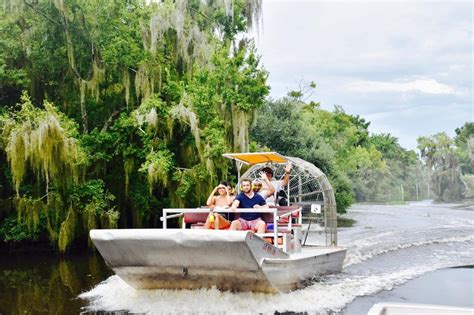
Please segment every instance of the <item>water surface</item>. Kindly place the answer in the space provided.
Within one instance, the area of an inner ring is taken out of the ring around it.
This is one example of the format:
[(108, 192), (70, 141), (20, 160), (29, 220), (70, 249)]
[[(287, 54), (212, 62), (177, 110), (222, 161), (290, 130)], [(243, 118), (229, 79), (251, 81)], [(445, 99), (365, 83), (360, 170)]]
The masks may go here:
[[(354, 227), (341, 229), (339, 233), (339, 244), (348, 249), (342, 273), (321, 278), (312, 285), (304, 289), (285, 294), (239, 293), (221, 292), (216, 289), (205, 289), (192, 291), (158, 290), (135, 290), (109, 271), (99, 256), (81, 255), (62, 258), (39, 254), (21, 255), (2, 255), (0, 259), (0, 314), (77, 314), (82, 311), (91, 314), (97, 311), (125, 311), (150, 314), (171, 313), (257, 313), (272, 314), (276, 312), (302, 312), (311, 314), (333, 312), (348, 314), (366, 313), (373, 303), (390, 300), (424, 303), (429, 298), (442, 304), (452, 303), (461, 306), (469, 306), (469, 297), (473, 290), (467, 281), (458, 281), (472, 278), (472, 269), (445, 269), (450, 267), (474, 265), (474, 212), (457, 208), (453, 205), (439, 205), (423, 202), (401, 206), (355, 205), (350, 210), (347, 216), (358, 221)], [(442, 300), (436, 297), (437, 292), (448, 285), (454, 298)]]

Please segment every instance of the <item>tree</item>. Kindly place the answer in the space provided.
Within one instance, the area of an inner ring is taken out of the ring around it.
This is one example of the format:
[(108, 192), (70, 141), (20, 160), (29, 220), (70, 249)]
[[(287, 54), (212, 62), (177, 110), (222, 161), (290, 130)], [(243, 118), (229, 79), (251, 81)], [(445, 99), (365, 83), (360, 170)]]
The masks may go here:
[(433, 190), (438, 200), (443, 201), (450, 201), (462, 199), (462, 195), (464, 190), (464, 186), (461, 181), (460, 177), (461, 173), (455, 151), (454, 141), (446, 133), (442, 132), (430, 137), (422, 137), (418, 138), (418, 148), (421, 152), (421, 157), (429, 171)]

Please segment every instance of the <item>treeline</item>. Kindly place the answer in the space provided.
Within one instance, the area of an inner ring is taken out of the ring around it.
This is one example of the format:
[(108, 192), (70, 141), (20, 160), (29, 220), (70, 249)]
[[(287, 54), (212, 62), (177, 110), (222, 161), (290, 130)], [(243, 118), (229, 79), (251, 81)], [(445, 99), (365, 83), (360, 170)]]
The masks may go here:
[(318, 103), (304, 103), (301, 91), (292, 91), (287, 98), (268, 102), (258, 111), (256, 124), (251, 130), (251, 136), (255, 141), (254, 146), (260, 149), (271, 148), (286, 155), (300, 157), (318, 166), (329, 178), (336, 192), (338, 212), (343, 213), (354, 201), (377, 202), (400, 202), (404, 200), (421, 200), (428, 197), (427, 174), (416, 153), (402, 148), (397, 139), (389, 134), (370, 135), (368, 129), (370, 123), (361, 117), (347, 114), (339, 105), (332, 112), (321, 109)]
[(443, 132), (427, 137), (421, 137), (417, 139), (421, 157), (425, 164), (429, 177), (430, 191), (432, 191), (434, 199), (447, 202), (465, 199), (474, 199), (474, 122), (466, 122), (463, 126), (455, 130), (456, 135), (453, 139)]
[[(265, 150), (270, 148), (286, 155), (300, 157), (313, 163), (326, 173), (335, 189), (338, 212), (343, 213), (354, 202), (376, 202), (401, 203), (411, 200), (433, 199), (442, 202), (460, 201), (474, 198), (474, 122), (467, 122), (461, 127), (455, 130), (456, 136), (452, 140), (445, 132), (427, 137), (417, 138), (419, 154), (412, 150), (407, 150), (400, 146), (397, 139), (389, 134), (369, 134), (368, 128), (371, 123), (356, 115), (348, 115), (340, 106), (336, 106), (332, 112), (321, 109), (319, 103), (302, 101), (304, 94), (300, 91), (291, 91), (286, 98), (268, 101), (257, 113), (256, 122), (251, 130), (252, 146), (254, 150)], [(313, 82), (306, 90), (317, 87)]]

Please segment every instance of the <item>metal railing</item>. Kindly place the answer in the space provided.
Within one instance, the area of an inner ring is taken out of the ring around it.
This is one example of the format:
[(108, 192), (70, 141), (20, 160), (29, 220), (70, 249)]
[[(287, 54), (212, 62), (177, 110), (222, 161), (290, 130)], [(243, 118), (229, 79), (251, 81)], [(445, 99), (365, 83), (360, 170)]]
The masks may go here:
[[(279, 216), (278, 213), (278, 208), (238, 208), (236, 209), (220, 207), (216, 207), (211, 212), (222, 213), (269, 213), (273, 214), (273, 225), (274, 233), (273, 231), (274, 244), (278, 244), (278, 221), (282, 218), (290, 216), (288, 223), (289, 224), (288, 229), (291, 230), (292, 223), (291, 216), (294, 212), (302, 211), (301, 207), (297, 209), (287, 212)], [(209, 208), (163, 208), (163, 215), (159, 218), (163, 223), (162, 228), (167, 230), (167, 220), (170, 219), (184, 216), (185, 213), (210, 213), (211, 211)]]

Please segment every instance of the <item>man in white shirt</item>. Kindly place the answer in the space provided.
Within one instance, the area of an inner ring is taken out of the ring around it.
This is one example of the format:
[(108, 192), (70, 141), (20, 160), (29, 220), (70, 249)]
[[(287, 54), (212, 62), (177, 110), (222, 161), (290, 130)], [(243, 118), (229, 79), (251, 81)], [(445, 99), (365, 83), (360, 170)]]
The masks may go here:
[(273, 171), (270, 167), (265, 167), (261, 169), (261, 173), (262, 172), (266, 173), (268, 179), (271, 183), (272, 184), (274, 189), (274, 193), (268, 196), (266, 200), (267, 204), (270, 205), (277, 205), (276, 195), (277, 195), (279, 191), (285, 189), (288, 184), (290, 177), (292, 166), (291, 162), (287, 163), (284, 170), (285, 170), (285, 174), (282, 180), (273, 180), (272, 181), (274, 172)]
[[(269, 180), (266, 173), (264, 172), (260, 172), (260, 178), (261, 179), (257, 178), (252, 181), (252, 190), (256, 193), (260, 194), (265, 200), (269, 197), (271, 197), (275, 192), (273, 185)], [(263, 183), (265, 183), (265, 189), (262, 189)]]

